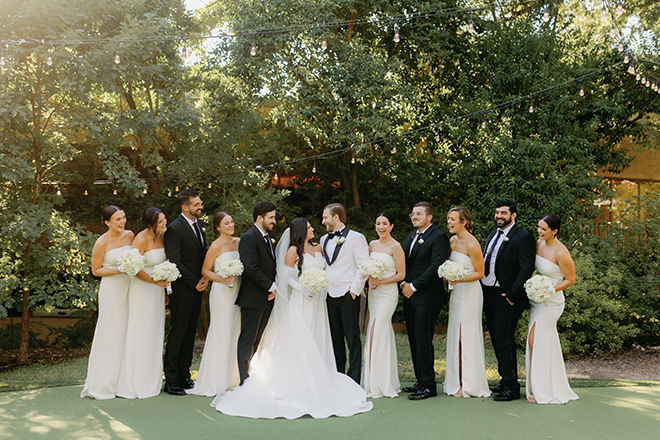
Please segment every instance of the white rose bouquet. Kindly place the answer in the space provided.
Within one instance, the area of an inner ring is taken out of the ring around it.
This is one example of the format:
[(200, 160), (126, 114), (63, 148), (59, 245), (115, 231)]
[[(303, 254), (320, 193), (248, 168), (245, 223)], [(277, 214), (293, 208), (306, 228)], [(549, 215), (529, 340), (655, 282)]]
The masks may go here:
[(464, 266), (458, 263), (448, 260), (438, 267), (438, 276), (445, 279), (450, 282), (454, 282), (463, 280), (467, 275), (467, 271)]
[(131, 247), (130, 249), (125, 251), (119, 256), (118, 261), (118, 270), (123, 273), (134, 276), (142, 270), (145, 266), (146, 262), (146, 258), (135, 248)]
[[(233, 276), (240, 276), (244, 270), (244, 266), (240, 260), (236, 258), (229, 258), (221, 263), (218, 269), (218, 273), (221, 277), (226, 278)], [(228, 287), (233, 287), (234, 283), (230, 283)]]
[[(151, 278), (155, 281), (165, 281), (172, 282), (181, 277), (181, 274), (176, 265), (167, 260), (154, 266), (154, 268), (151, 274)], [(170, 285), (166, 289), (168, 293), (172, 291)]]
[(524, 287), (528, 298), (532, 301), (538, 303), (548, 304), (555, 291), (554, 283), (546, 276), (536, 274), (525, 282)]
[(303, 271), (299, 279), (300, 284), (310, 292), (312, 296), (321, 292), (329, 287), (330, 283), (330, 279), (328, 275), (324, 270), (316, 268), (308, 268)]
[(384, 275), (385, 271), (385, 265), (383, 261), (375, 258), (371, 258), (365, 262), (361, 267), (361, 273), (366, 276), (369, 276), (374, 278), (378, 278)]

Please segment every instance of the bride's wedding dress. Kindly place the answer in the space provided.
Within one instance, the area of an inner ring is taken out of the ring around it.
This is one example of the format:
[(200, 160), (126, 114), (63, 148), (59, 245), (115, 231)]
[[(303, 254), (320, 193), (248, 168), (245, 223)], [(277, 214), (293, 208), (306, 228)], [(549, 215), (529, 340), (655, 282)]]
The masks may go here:
[[(258, 349), (251, 362), (250, 376), (242, 386), (217, 396), (211, 404), (219, 411), (228, 415), (271, 419), (280, 417), (292, 419), (307, 415), (317, 418), (325, 418), (333, 415), (343, 417), (369, 411), (373, 403), (367, 402), (365, 391), (349, 377), (336, 371), (333, 359), (328, 359), (327, 350), (332, 354), (331, 343), (328, 349), (321, 349), (316, 339), (327, 340), (324, 334), (329, 334), (327, 318), (319, 313), (320, 300), (325, 297), (325, 292), (318, 293), (322, 297), (308, 297), (304, 289), (297, 290), (289, 287), (288, 275), (292, 272), (284, 264), (284, 255), (289, 246), (288, 229), (278, 245), (278, 292), (274, 308)], [(316, 267), (320, 260), (308, 254), (304, 254), (303, 268)], [(318, 317), (316, 324), (322, 326), (314, 330), (307, 318)]]

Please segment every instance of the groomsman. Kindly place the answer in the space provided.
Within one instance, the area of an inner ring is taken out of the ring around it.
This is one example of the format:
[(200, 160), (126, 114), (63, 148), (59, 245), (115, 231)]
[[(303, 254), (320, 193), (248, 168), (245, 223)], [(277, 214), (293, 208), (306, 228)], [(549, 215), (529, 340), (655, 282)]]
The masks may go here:
[(250, 361), (258, 346), (272, 310), (277, 291), (275, 281), (276, 270), (275, 251), (275, 240), (272, 231), (276, 223), (276, 206), (272, 203), (265, 201), (256, 202), (253, 212), (254, 225), (242, 236), (239, 245), (240, 259), (244, 266), (239, 292), (235, 304), (241, 307), (241, 328), (237, 348), (237, 355), (241, 386), (248, 377)]
[(411, 400), (421, 400), (438, 395), (435, 381), (433, 335), (440, 308), (446, 301), (444, 285), (437, 272), (438, 267), (450, 256), (450, 244), (447, 235), (433, 226), (433, 207), (427, 202), (420, 202), (414, 205), (410, 218), (416, 231), (410, 234), (405, 240), (403, 248), (406, 255), (406, 278), (400, 285), (404, 299), (403, 303), (405, 320), (415, 373), (417, 381), (412, 387), (404, 387), (401, 391), (413, 393), (407, 397)]
[[(329, 232), (321, 238), (322, 249), (327, 264), (326, 269), (331, 281), (328, 291), (327, 304), (330, 329), (334, 353), (338, 372), (345, 373), (359, 384), (361, 372), (361, 359), (362, 355), (359, 326), (359, 296), (363, 290), (368, 277), (361, 273), (360, 266), (369, 259), (369, 251), (367, 241), (363, 235), (346, 227), (346, 209), (340, 204), (334, 203), (326, 206), (323, 211), (322, 222)], [(349, 365), (346, 371), (346, 345), (349, 351)]]
[(198, 192), (193, 189), (185, 189), (176, 196), (182, 214), (169, 225), (164, 235), (164, 243), (166, 255), (169, 261), (175, 264), (182, 276), (171, 284), (172, 292), (169, 298), (169, 304), (171, 315), (171, 326), (168, 336), (164, 358), (165, 392), (174, 395), (186, 395), (185, 389), (191, 389), (194, 385), (189, 371), (192, 360), (197, 323), (202, 299), (201, 293), (207, 288), (208, 280), (201, 273), (207, 247), (200, 219), (203, 207)]
[(517, 226), (515, 220), (517, 216), (517, 208), (515, 202), (507, 200), (497, 202), (494, 216), (497, 228), (491, 232), (488, 238), (484, 253), (485, 274), (481, 281), (484, 295), (484, 310), (491, 339), (498, 363), (498, 370), (501, 377), (500, 384), (489, 389), (497, 394), (492, 397), (497, 401), (512, 401), (520, 398), (520, 387), (518, 383), (515, 332), (519, 318), (525, 308), (529, 308), (529, 303), (523, 285), (533, 275), (536, 249), (534, 240), (531, 234)]

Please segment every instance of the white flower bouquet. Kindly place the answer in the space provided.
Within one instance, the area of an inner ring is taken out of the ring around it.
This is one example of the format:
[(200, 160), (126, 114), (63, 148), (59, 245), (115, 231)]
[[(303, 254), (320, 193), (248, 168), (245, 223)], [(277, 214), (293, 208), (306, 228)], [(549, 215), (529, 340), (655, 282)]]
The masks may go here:
[(361, 267), (361, 273), (366, 276), (370, 276), (374, 278), (378, 278), (384, 275), (385, 271), (385, 265), (383, 261), (375, 258), (371, 258), (365, 262)]
[(118, 258), (118, 270), (123, 273), (134, 276), (142, 270), (145, 266), (146, 262), (146, 258), (140, 253), (138, 249), (131, 247), (130, 249), (123, 252)]
[(438, 276), (445, 279), (450, 282), (454, 282), (462, 280), (467, 276), (467, 271), (464, 266), (459, 263), (448, 260), (438, 267)]
[[(240, 260), (236, 258), (229, 258), (221, 263), (218, 269), (218, 273), (221, 277), (226, 278), (233, 276), (240, 276), (244, 270), (244, 266)], [(234, 285), (232, 282), (228, 287), (233, 287)]]
[(548, 304), (555, 291), (554, 283), (546, 276), (536, 274), (525, 282), (524, 287), (528, 298), (532, 301), (538, 303)]
[[(165, 281), (172, 282), (181, 277), (181, 274), (176, 265), (167, 260), (154, 266), (154, 268), (151, 274), (151, 278), (155, 281)], [(171, 286), (168, 286), (166, 290), (168, 293), (172, 291)]]
[(299, 279), (302, 286), (307, 289), (310, 293), (314, 295), (319, 293), (328, 288), (330, 284), (330, 278), (324, 270), (316, 268), (308, 268), (303, 271)]

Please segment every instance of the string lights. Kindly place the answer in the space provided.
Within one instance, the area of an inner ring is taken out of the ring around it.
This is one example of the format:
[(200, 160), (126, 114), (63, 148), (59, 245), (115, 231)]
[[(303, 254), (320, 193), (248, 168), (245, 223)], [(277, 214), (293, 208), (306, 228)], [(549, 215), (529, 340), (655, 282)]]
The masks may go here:
[(119, 49), (119, 43), (117, 43), (117, 46), (114, 58), (114, 63), (118, 65), (121, 61)]
[(250, 52), (250, 55), (254, 57), (255, 55), (256, 57), (256, 38), (253, 34), (253, 39)]
[(550, 13), (548, 5), (546, 0), (545, 3), (542, 19), (545, 23), (549, 22), (550, 18)]
[(395, 22), (394, 27), (394, 34), (393, 41), (397, 44), (400, 40), (399, 27), (397, 22)]
[(48, 53), (46, 65), (47, 64), (48, 66), (52, 66), (53, 62), (53, 47), (51, 46)]
[(474, 22), (472, 18), (472, 10), (470, 10), (470, 16), (467, 29), (469, 34), (474, 34), (475, 31), (474, 26)]

